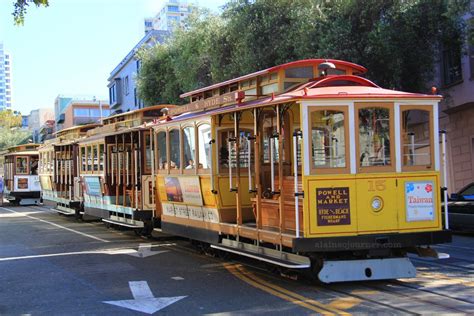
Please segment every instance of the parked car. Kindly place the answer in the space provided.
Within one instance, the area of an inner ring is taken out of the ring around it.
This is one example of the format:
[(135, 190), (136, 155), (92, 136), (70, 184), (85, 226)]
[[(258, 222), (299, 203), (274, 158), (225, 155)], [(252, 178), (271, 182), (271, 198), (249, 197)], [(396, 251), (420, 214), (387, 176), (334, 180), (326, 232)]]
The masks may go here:
[(473, 182), (463, 188), (456, 193), (452, 193), (448, 200), (449, 223), (451, 229), (474, 230), (474, 182)]

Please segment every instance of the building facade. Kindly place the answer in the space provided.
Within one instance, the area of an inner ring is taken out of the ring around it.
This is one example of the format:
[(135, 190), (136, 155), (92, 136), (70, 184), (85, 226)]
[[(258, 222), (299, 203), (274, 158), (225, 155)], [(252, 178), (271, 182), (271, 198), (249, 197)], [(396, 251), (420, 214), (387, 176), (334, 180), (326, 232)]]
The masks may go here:
[[(439, 114), (440, 119), (439, 122), (440, 128), (446, 131), (447, 144), (448, 174), (448, 189), (450, 193), (456, 192), (468, 184), (474, 181), (474, 45), (470, 44), (466, 41), (464, 47), (447, 47), (442, 51), (441, 58), (437, 72), (438, 81), (437, 86), (441, 88), (439, 92), (444, 97), (440, 105)], [(468, 21), (473, 18), (472, 14), (467, 14), (464, 18)], [(471, 12), (474, 12), (474, 1), (471, 1)]]
[(32, 139), (34, 143), (41, 143), (40, 136), (40, 131), (44, 124), (48, 121), (54, 120), (54, 110), (51, 108), (40, 108), (38, 109), (32, 110), (28, 116), (27, 123), (28, 130), (32, 131)]
[(170, 0), (165, 3), (159, 12), (155, 17), (151, 18), (146, 18), (144, 22), (145, 26), (145, 34), (153, 30), (158, 30), (171, 31), (177, 26), (184, 25), (185, 21), (196, 5), (195, 3), (190, 1)]
[[(55, 107), (56, 131), (57, 131), (74, 126), (100, 122), (101, 119), (110, 115), (110, 108), (108, 102), (105, 100), (98, 100), (94, 98), (89, 98), (67, 97), (61, 96), (56, 98)], [(69, 102), (65, 103), (68, 98)], [(56, 112), (57, 108), (58, 112)]]
[(162, 31), (152, 30), (145, 35), (134, 47), (127, 55), (115, 68), (111, 73), (108, 79), (109, 99), (112, 114), (117, 114), (145, 107), (144, 106), (144, 102), (138, 98), (137, 91), (136, 77), (140, 70), (140, 60), (136, 58), (136, 54), (139, 49), (146, 46), (151, 47), (159, 43), (163, 43), (166, 38), (169, 34), (167, 31)]
[(8, 109), (12, 109), (12, 60), (11, 55), (4, 50), (3, 43), (0, 43), (0, 110)]

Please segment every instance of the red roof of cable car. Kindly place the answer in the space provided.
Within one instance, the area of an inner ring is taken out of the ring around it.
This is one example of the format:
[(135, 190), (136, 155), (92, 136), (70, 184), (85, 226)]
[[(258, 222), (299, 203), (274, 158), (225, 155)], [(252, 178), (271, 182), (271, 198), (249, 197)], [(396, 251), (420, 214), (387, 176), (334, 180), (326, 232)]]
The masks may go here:
[[(237, 109), (250, 108), (300, 100), (342, 99), (385, 99), (389, 100), (394, 99), (415, 99), (438, 100), (443, 97), (439, 95), (433, 95), (405, 92), (381, 88), (371, 81), (361, 77), (350, 75), (336, 75), (325, 77), (315, 81), (311, 81), (300, 85), (287, 92), (277, 95), (235, 104), (225, 106), (204, 111), (183, 113), (172, 118), (170, 122), (185, 120), (194, 117), (208, 115), (213, 115), (235, 111)], [(154, 123), (157, 124), (165, 123), (166, 120)], [(339, 83), (346, 83), (346, 85), (336, 85)]]
[(360, 65), (345, 61), (332, 59), (306, 59), (304, 60), (300, 60), (276, 66), (249, 74), (236, 78), (222, 82), (196, 90), (181, 94), (180, 97), (183, 98), (205, 91), (211, 90), (220, 87), (251, 78), (262, 75), (279, 70), (302, 65), (310, 63), (315, 63), (330, 62), (336, 65), (340, 65), (349, 67), (359, 71), (359, 75), (367, 72), (366, 68)]

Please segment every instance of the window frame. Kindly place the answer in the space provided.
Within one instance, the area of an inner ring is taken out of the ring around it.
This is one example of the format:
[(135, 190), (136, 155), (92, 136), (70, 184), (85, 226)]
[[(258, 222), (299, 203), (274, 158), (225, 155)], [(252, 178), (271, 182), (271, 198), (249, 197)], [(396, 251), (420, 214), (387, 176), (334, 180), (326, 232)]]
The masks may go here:
[[(182, 155), (182, 166), (183, 174), (196, 174), (197, 168), (197, 159), (198, 155), (197, 140), (197, 130), (196, 125), (194, 121), (190, 122), (182, 125), (181, 130), (181, 138), (183, 142), (180, 147)], [(185, 164), (184, 157), (184, 130), (188, 128), (190, 128), (194, 129), (194, 168), (192, 169), (185, 169), (184, 162)]]
[[(330, 105), (326, 106), (324, 105), (322, 106), (308, 106), (308, 115), (307, 120), (308, 126), (308, 130), (304, 136), (309, 138), (308, 145), (311, 146), (307, 149), (310, 173), (311, 175), (326, 174), (350, 174), (351, 154), (349, 144), (350, 143), (349, 134), (349, 105)], [(345, 167), (323, 168), (317, 168), (313, 166), (312, 158), (308, 155), (311, 153), (312, 142), (312, 138), (310, 132), (312, 132), (312, 112), (321, 111), (326, 111), (339, 111), (343, 113), (344, 117), (344, 132), (345, 142), (344, 146), (345, 150)]]
[[(28, 156), (22, 155), (18, 155), (20, 156), (15, 156), (15, 175), (29, 175), (30, 171), (30, 157)], [(17, 160), (21, 158), (25, 158), (26, 160), (26, 172), (24, 172), (20, 173), (18, 170)]]
[[(355, 132), (354, 130), (355, 135), (356, 157), (355, 157), (357, 173), (372, 173), (395, 172), (397, 163), (397, 154), (395, 150), (395, 144), (396, 140), (395, 135), (395, 124), (399, 124), (399, 122), (395, 122), (394, 111), (394, 102), (355, 102), (354, 104)], [(359, 124), (359, 110), (363, 109), (365, 108), (385, 108), (389, 110), (389, 120), (390, 124), (389, 128), (391, 161), (391, 165), (385, 166), (360, 166), (360, 158), (361, 152), (360, 147)]]
[[(199, 133), (199, 129), (200, 127), (205, 125), (209, 126), (211, 134), (211, 140), (214, 139), (213, 130), (211, 122), (203, 121), (205, 122), (198, 122), (196, 125), (196, 146), (197, 166), (197, 170), (198, 174), (210, 174), (210, 173), (212, 166), (209, 166), (209, 168), (201, 168), (199, 167), (200, 163), (200, 153), (199, 146), (200, 142)], [(214, 145), (209, 148), (211, 149), (210, 156), (210, 163), (213, 163), (213, 149)], [(204, 147), (205, 149), (205, 145), (204, 143)]]
[(168, 163), (169, 159), (169, 149), (168, 130), (166, 129), (159, 129), (153, 131), (154, 135), (154, 146), (155, 166), (155, 170), (157, 174), (169, 174), (169, 166), (167, 163), (166, 168), (162, 169), (159, 168), (159, 156), (158, 135), (161, 133), (165, 133), (165, 146), (166, 154), (165, 152), (166, 162)]
[[(401, 168), (402, 172), (411, 171), (421, 171), (434, 170), (435, 163), (434, 162), (435, 157), (434, 154), (434, 126), (433, 105), (400, 105), (399, 109), (400, 125), (400, 142), (401, 150), (400, 154), (401, 162)], [(404, 165), (403, 160), (403, 145), (404, 147), (403, 136), (404, 131), (403, 128), (403, 112), (410, 110), (416, 110), (425, 111), (429, 112), (429, 131), (430, 153), (430, 165), (416, 165), (412, 166)]]
[[(174, 127), (169, 127), (167, 131), (167, 154), (168, 160), (167, 158), (169, 174), (178, 174), (182, 173), (183, 158), (182, 137), (182, 131), (180, 127), (181, 126), (172, 126)], [(175, 130), (178, 131), (179, 142), (178, 146), (179, 150), (179, 156), (180, 160), (179, 165), (176, 169), (172, 169), (170, 165), (171, 159), (171, 132)]]

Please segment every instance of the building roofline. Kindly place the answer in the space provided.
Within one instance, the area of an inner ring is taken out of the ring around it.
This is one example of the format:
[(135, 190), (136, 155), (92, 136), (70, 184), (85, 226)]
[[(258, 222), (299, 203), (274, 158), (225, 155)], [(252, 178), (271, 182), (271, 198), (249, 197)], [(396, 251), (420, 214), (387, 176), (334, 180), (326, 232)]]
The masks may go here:
[(131, 50), (123, 59), (112, 71), (110, 74), (109, 78), (106, 80), (110, 81), (128, 62), (130, 60), (134, 57), (139, 48), (152, 37), (158, 39), (161, 37), (159, 36), (165, 37), (169, 35), (169, 31), (157, 30), (150, 30)]

